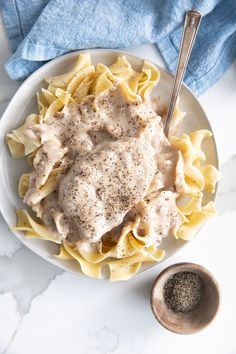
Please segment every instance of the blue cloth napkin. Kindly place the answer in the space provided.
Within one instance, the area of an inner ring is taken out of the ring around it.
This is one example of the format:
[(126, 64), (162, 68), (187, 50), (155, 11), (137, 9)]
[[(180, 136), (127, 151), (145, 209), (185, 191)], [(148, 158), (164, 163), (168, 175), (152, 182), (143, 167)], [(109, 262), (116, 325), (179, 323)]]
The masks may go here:
[(159, 49), (170, 71), (174, 71), (176, 66), (184, 16), (186, 10), (196, 8), (204, 15), (196, 43), (194, 47), (185, 77), (185, 82), (199, 95), (217, 81), (236, 57), (236, 0), (118, 0), (0, 0), (5, 24), (12, 49), (14, 53), (6, 65), (6, 70), (12, 79), (20, 80), (24, 79), (47, 61), (68, 52), (78, 49), (99, 47), (114, 48), (134, 46), (146, 43), (155, 43)]

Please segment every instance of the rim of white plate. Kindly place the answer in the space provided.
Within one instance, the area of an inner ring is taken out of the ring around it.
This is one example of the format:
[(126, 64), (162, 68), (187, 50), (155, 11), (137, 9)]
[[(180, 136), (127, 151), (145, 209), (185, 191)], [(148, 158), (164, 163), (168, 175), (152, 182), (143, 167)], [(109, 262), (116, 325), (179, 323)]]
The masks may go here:
[[(41, 71), (44, 71), (45, 67), (49, 67), (69, 57), (72, 57), (84, 52), (94, 53), (98, 52), (106, 54), (106, 52), (132, 57), (136, 60), (142, 61), (147, 60), (155, 65), (162, 72), (168, 74), (171, 78), (173, 80), (174, 75), (167, 70), (161, 67), (151, 60), (142, 57), (131, 52), (117, 49), (101, 48), (97, 48), (93, 49), (89, 49), (79, 50), (73, 51), (51, 60), (42, 66), (29, 76), (21, 85), (17, 90), (2, 115), (0, 121), (0, 130), (5, 118), (13, 108), (15, 99), (19, 95), (20, 91), (24, 89), (33, 78), (39, 76)], [(60, 262), (58, 264), (58, 259), (41, 254), (37, 247), (34, 247), (28, 244), (27, 241), (22, 232), (11, 230), (11, 231), (22, 243), (25, 246), (40, 257), (52, 264), (53, 264), (64, 270), (69, 271), (75, 274), (84, 275), (84, 274), (73, 269), (67, 268), (66, 263)], [(213, 133), (213, 130), (207, 115), (205, 111), (200, 102), (193, 92), (187, 85), (183, 83), (182, 85), (197, 103), (200, 107), (205, 117), (207, 123), (211, 132)], [(175, 254), (187, 244), (189, 243), (185, 242), (175, 251), (167, 256), (160, 262), (155, 263), (144, 268), (140, 270), (137, 274), (138, 274), (163, 262), (168, 259)], [(219, 156), (215, 139), (214, 134), (212, 136), (212, 141), (214, 146), (216, 166), (219, 170)], [(3, 206), (0, 205), (0, 211), (5, 221), (9, 228), (11, 227), (9, 224), (7, 215), (5, 214)], [(215, 192), (212, 198), (213, 202), (216, 199), (218, 190), (218, 183), (217, 183)], [(199, 230), (194, 237), (195, 237), (200, 230)]]

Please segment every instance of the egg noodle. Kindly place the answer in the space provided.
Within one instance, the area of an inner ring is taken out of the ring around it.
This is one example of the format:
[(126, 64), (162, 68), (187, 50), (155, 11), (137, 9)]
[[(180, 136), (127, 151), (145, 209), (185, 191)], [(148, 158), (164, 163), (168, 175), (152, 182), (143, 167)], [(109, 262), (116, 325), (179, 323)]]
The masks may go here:
[[(154, 65), (145, 60), (141, 72), (135, 71), (125, 57), (118, 57), (114, 63), (109, 67), (102, 64), (92, 65), (90, 55), (84, 53), (79, 56), (73, 69), (67, 73), (58, 76), (46, 78), (47, 88), (42, 88), (41, 92), (37, 94), (38, 106), (38, 114), (30, 114), (26, 119), (24, 124), (7, 135), (7, 143), (13, 158), (18, 159), (27, 157), (29, 165), (33, 165), (36, 153), (42, 143), (38, 135), (31, 139), (25, 132), (34, 124), (47, 123), (48, 117), (63, 110), (68, 104), (79, 104), (85, 102), (89, 97), (111, 89), (115, 86), (119, 86), (127, 100), (131, 102), (140, 96), (143, 102), (149, 102), (152, 89), (156, 86), (160, 78), (160, 73)], [(56, 237), (55, 232), (46, 227), (40, 219), (32, 218), (26, 209), (19, 209), (17, 213), (18, 219), (15, 230), (23, 231), (27, 237), (48, 240), (59, 244), (59, 254), (54, 256), (62, 260), (74, 260), (78, 262), (80, 270), (87, 276), (95, 278), (101, 278), (103, 267), (108, 266), (110, 271), (110, 281), (129, 279), (138, 272), (142, 264), (160, 262), (165, 256), (165, 251), (160, 249), (156, 243), (150, 244), (150, 234), (139, 235), (139, 226), (142, 221), (141, 216), (124, 224), (117, 242), (107, 239), (100, 241), (97, 251), (89, 252), (77, 248), (75, 243), (66, 239), (61, 240)], [(206, 157), (202, 147), (203, 140), (211, 137), (211, 133), (207, 130), (199, 130), (188, 134), (183, 134), (179, 137), (173, 136), (169, 138), (171, 146), (178, 150), (178, 160), (176, 166), (176, 172), (175, 185), (178, 196), (177, 202), (179, 215), (181, 216), (182, 224), (173, 230), (173, 237), (190, 241), (202, 225), (217, 212), (213, 202), (202, 205), (204, 191), (214, 194), (216, 182), (219, 178), (219, 172), (215, 167), (206, 163)], [(48, 177), (36, 188), (36, 192), (31, 197), (31, 205), (33, 210), (37, 212), (37, 207), (41, 201), (57, 189), (57, 177), (60, 172), (60, 166), (53, 167)], [(29, 187), (31, 172), (21, 176), (19, 183), (19, 195), (23, 199)], [(174, 113), (173, 126), (178, 126), (184, 117), (184, 113), (177, 106)], [(62, 156), (66, 152), (61, 148)], [(143, 200), (144, 205), (149, 202)]]

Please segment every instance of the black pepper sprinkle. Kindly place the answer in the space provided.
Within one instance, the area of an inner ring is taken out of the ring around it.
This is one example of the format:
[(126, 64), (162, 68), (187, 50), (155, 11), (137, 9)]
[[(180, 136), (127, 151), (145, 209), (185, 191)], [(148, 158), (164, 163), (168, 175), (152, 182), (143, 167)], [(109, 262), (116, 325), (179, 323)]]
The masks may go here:
[(198, 305), (200, 301), (204, 295), (204, 286), (202, 281), (199, 276), (195, 273), (187, 271), (179, 272), (175, 274), (170, 278), (167, 281), (164, 286), (164, 300), (168, 308), (177, 313), (187, 313), (193, 311)]

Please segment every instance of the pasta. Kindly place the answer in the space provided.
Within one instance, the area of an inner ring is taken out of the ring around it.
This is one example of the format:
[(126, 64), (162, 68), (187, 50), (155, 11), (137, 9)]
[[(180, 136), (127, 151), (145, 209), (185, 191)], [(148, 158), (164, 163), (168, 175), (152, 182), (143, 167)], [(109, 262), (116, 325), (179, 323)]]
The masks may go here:
[(209, 202), (208, 204), (202, 207), (200, 211), (191, 211), (190, 215), (188, 217), (187, 215), (188, 222), (182, 224), (175, 233), (176, 238), (179, 238), (185, 240), (191, 240), (196, 233), (204, 223), (214, 215), (216, 214), (216, 210), (213, 202)]
[(12, 133), (7, 135), (7, 143), (11, 152), (13, 158), (18, 159), (28, 155), (34, 151), (39, 147), (40, 143), (36, 138), (36, 140), (32, 140), (26, 137), (25, 132), (30, 126), (33, 122), (38, 123), (39, 119), (39, 116), (35, 114), (32, 114), (27, 117), (25, 122), (24, 125), (12, 131)]
[[(165, 251), (159, 248), (162, 239), (157, 228), (149, 226), (153, 223), (153, 206), (160, 209), (164, 201), (169, 203), (173, 217), (179, 220), (175, 225), (171, 219), (166, 224), (177, 239), (190, 240), (204, 223), (216, 213), (213, 201), (202, 206), (204, 192), (214, 193), (216, 184), (220, 177), (217, 169), (206, 162), (206, 157), (202, 147), (203, 140), (212, 136), (208, 130), (200, 130), (180, 136), (169, 136), (171, 153), (165, 152), (159, 162), (159, 168), (169, 159), (176, 155), (174, 191), (165, 190), (165, 184), (153, 180), (147, 197), (139, 201), (132, 212), (129, 220), (124, 220), (115, 231), (104, 232), (102, 237), (95, 241), (90, 241), (91, 248), (86, 248), (83, 239), (75, 240), (70, 234), (65, 216), (53, 199), (58, 190), (58, 184), (73, 164), (68, 157), (68, 148), (60, 142), (55, 146), (55, 134), (62, 134), (57, 125), (58, 131), (51, 128), (66, 113), (68, 108), (84, 110), (92, 109), (95, 118), (100, 111), (99, 102), (95, 101), (97, 96), (102, 102), (107, 98), (102, 93), (113, 92), (118, 88), (125, 99), (127, 109), (135, 110), (136, 119), (145, 133), (147, 122), (140, 120), (140, 102), (149, 107), (152, 103), (150, 94), (160, 79), (160, 71), (152, 64), (144, 60), (141, 72), (135, 71), (124, 56), (118, 57), (112, 65), (108, 66), (101, 63), (94, 67), (89, 54), (84, 53), (79, 56), (73, 69), (65, 74), (46, 78), (47, 88), (42, 88), (37, 95), (38, 113), (29, 115), (24, 124), (7, 135), (6, 140), (13, 159), (26, 157), (30, 165), (33, 165), (34, 170), (21, 176), (18, 188), (20, 197), (30, 206), (37, 216), (37, 222), (32, 218), (26, 209), (17, 210), (18, 222), (13, 229), (23, 231), (27, 237), (36, 238), (58, 243), (59, 253), (55, 255), (58, 259), (76, 261), (81, 272), (90, 277), (100, 279), (105, 268), (109, 269), (111, 281), (126, 280), (135, 275), (143, 264), (159, 262), (165, 257)], [(76, 136), (70, 141), (71, 155), (75, 154), (73, 149), (74, 143), (80, 143), (80, 151), (84, 152), (93, 151), (85, 125), (81, 123), (73, 129), (84, 132), (80, 137)], [(176, 105), (171, 131), (176, 131), (185, 115)], [(122, 132), (120, 126), (114, 127), (106, 123), (106, 133), (120, 139)], [(46, 153), (45, 146), (51, 146), (50, 165), (43, 169), (42, 161)], [(45, 222), (45, 206), (48, 202), (46, 220), (53, 220), (53, 228)], [(41, 179), (34, 173), (36, 169), (41, 169)], [(98, 126), (98, 129), (104, 130), (104, 126)], [(152, 237), (155, 232), (160, 237)], [(148, 122), (152, 122), (152, 116), (150, 116)], [(102, 192), (97, 188), (97, 194)]]
[(192, 195), (200, 191), (205, 190), (209, 192), (214, 193), (216, 183), (220, 177), (218, 170), (214, 166), (210, 165), (202, 165), (201, 163), (206, 160), (205, 154), (201, 148), (201, 145), (204, 139), (211, 137), (211, 133), (206, 130), (199, 130), (194, 132), (189, 135), (183, 134), (181, 138), (175, 137), (171, 137), (170, 140), (171, 144), (179, 151), (179, 158), (177, 163), (176, 172), (176, 188), (178, 192)]

